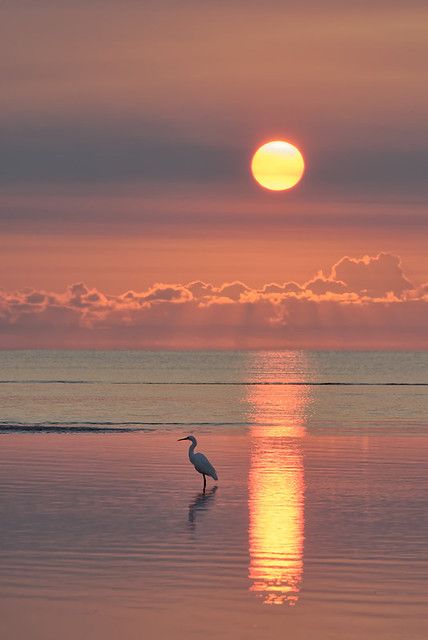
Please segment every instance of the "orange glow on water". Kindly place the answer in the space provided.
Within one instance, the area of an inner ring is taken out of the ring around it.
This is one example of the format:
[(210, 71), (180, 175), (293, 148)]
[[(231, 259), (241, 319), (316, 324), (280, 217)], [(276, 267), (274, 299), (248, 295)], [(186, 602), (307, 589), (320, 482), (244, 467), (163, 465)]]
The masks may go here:
[[(253, 407), (256, 421), (264, 424), (251, 427), (251, 453), (249, 477), (249, 577), (252, 582), (250, 590), (260, 595), (266, 604), (279, 605), (283, 604), (294, 605), (298, 602), (303, 571), (304, 519), (304, 468), (301, 448), (302, 438), (305, 434), (304, 413), (307, 390), (303, 387), (289, 387), (253, 386), (249, 400)], [(294, 414), (293, 422), (283, 416)]]

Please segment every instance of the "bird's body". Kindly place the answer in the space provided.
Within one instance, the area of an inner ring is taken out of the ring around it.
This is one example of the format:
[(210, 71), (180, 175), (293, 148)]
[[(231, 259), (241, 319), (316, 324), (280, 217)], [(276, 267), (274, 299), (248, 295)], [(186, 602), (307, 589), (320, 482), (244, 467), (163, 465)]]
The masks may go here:
[(216, 482), (219, 478), (215, 469), (204, 454), (200, 453), (195, 453), (195, 449), (197, 445), (197, 439), (193, 436), (187, 436), (178, 440), (190, 440), (191, 444), (189, 448), (188, 455), (190, 461), (198, 472), (203, 475), (204, 480), (204, 484), (203, 489), (205, 492), (206, 484), (206, 476), (212, 477)]

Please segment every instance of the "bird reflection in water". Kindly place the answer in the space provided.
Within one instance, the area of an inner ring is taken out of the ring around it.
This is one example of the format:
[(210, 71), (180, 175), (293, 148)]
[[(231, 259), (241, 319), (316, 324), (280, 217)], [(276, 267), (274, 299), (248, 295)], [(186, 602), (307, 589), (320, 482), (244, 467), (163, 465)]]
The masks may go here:
[(287, 604), (293, 606), (298, 602), (303, 572), (304, 516), (304, 473), (302, 449), (302, 439), (305, 434), (304, 409), (307, 402), (307, 388), (298, 386), (266, 386), (252, 386), (249, 400), (252, 406), (255, 425), (251, 427), (251, 452), (249, 478), (249, 577), (251, 581), (250, 590), (260, 595), (266, 604), (279, 605)]
[(215, 486), (207, 492), (202, 492), (197, 494), (194, 500), (189, 504), (188, 519), (189, 526), (193, 531), (196, 526), (196, 520), (200, 513), (206, 511), (212, 504), (218, 487)]

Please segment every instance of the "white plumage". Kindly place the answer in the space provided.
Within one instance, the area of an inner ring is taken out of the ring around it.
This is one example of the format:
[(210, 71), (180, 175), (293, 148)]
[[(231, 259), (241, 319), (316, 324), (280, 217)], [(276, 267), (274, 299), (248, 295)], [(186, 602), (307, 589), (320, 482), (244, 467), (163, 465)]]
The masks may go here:
[(206, 476), (212, 477), (216, 482), (219, 478), (215, 469), (204, 454), (200, 453), (195, 453), (194, 451), (197, 444), (197, 439), (193, 436), (190, 435), (183, 438), (181, 438), (177, 441), (188, 440), (192, 442), (189, 448), (188, 454), (190, 462), (194, 465), (196, 471), (203, 475), (204, 482), (203, 489), (205, 492), (206, 484)]

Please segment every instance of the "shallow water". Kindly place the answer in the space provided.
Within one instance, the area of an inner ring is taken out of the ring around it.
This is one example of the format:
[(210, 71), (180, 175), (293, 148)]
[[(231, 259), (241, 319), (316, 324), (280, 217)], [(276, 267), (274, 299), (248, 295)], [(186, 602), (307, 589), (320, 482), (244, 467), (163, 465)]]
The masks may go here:
[[(428, 356), (424, 354), (280, 352), (221, 353), (63, 352), (4, 352), (0, 354), (2, 418), (0, 488), (2, 519), (0, 554), (0, 607), (4, 638), (162, 638), (275, 638), (292, 634), (296, 638), (426, 638), (427, 537), (427, 475)], [(176, 439), (192, 432), (219, 472), (219, 483), (210, 482), (206, 494), (201, 494), (201, 480), (187, 461), (187, 444)]]

